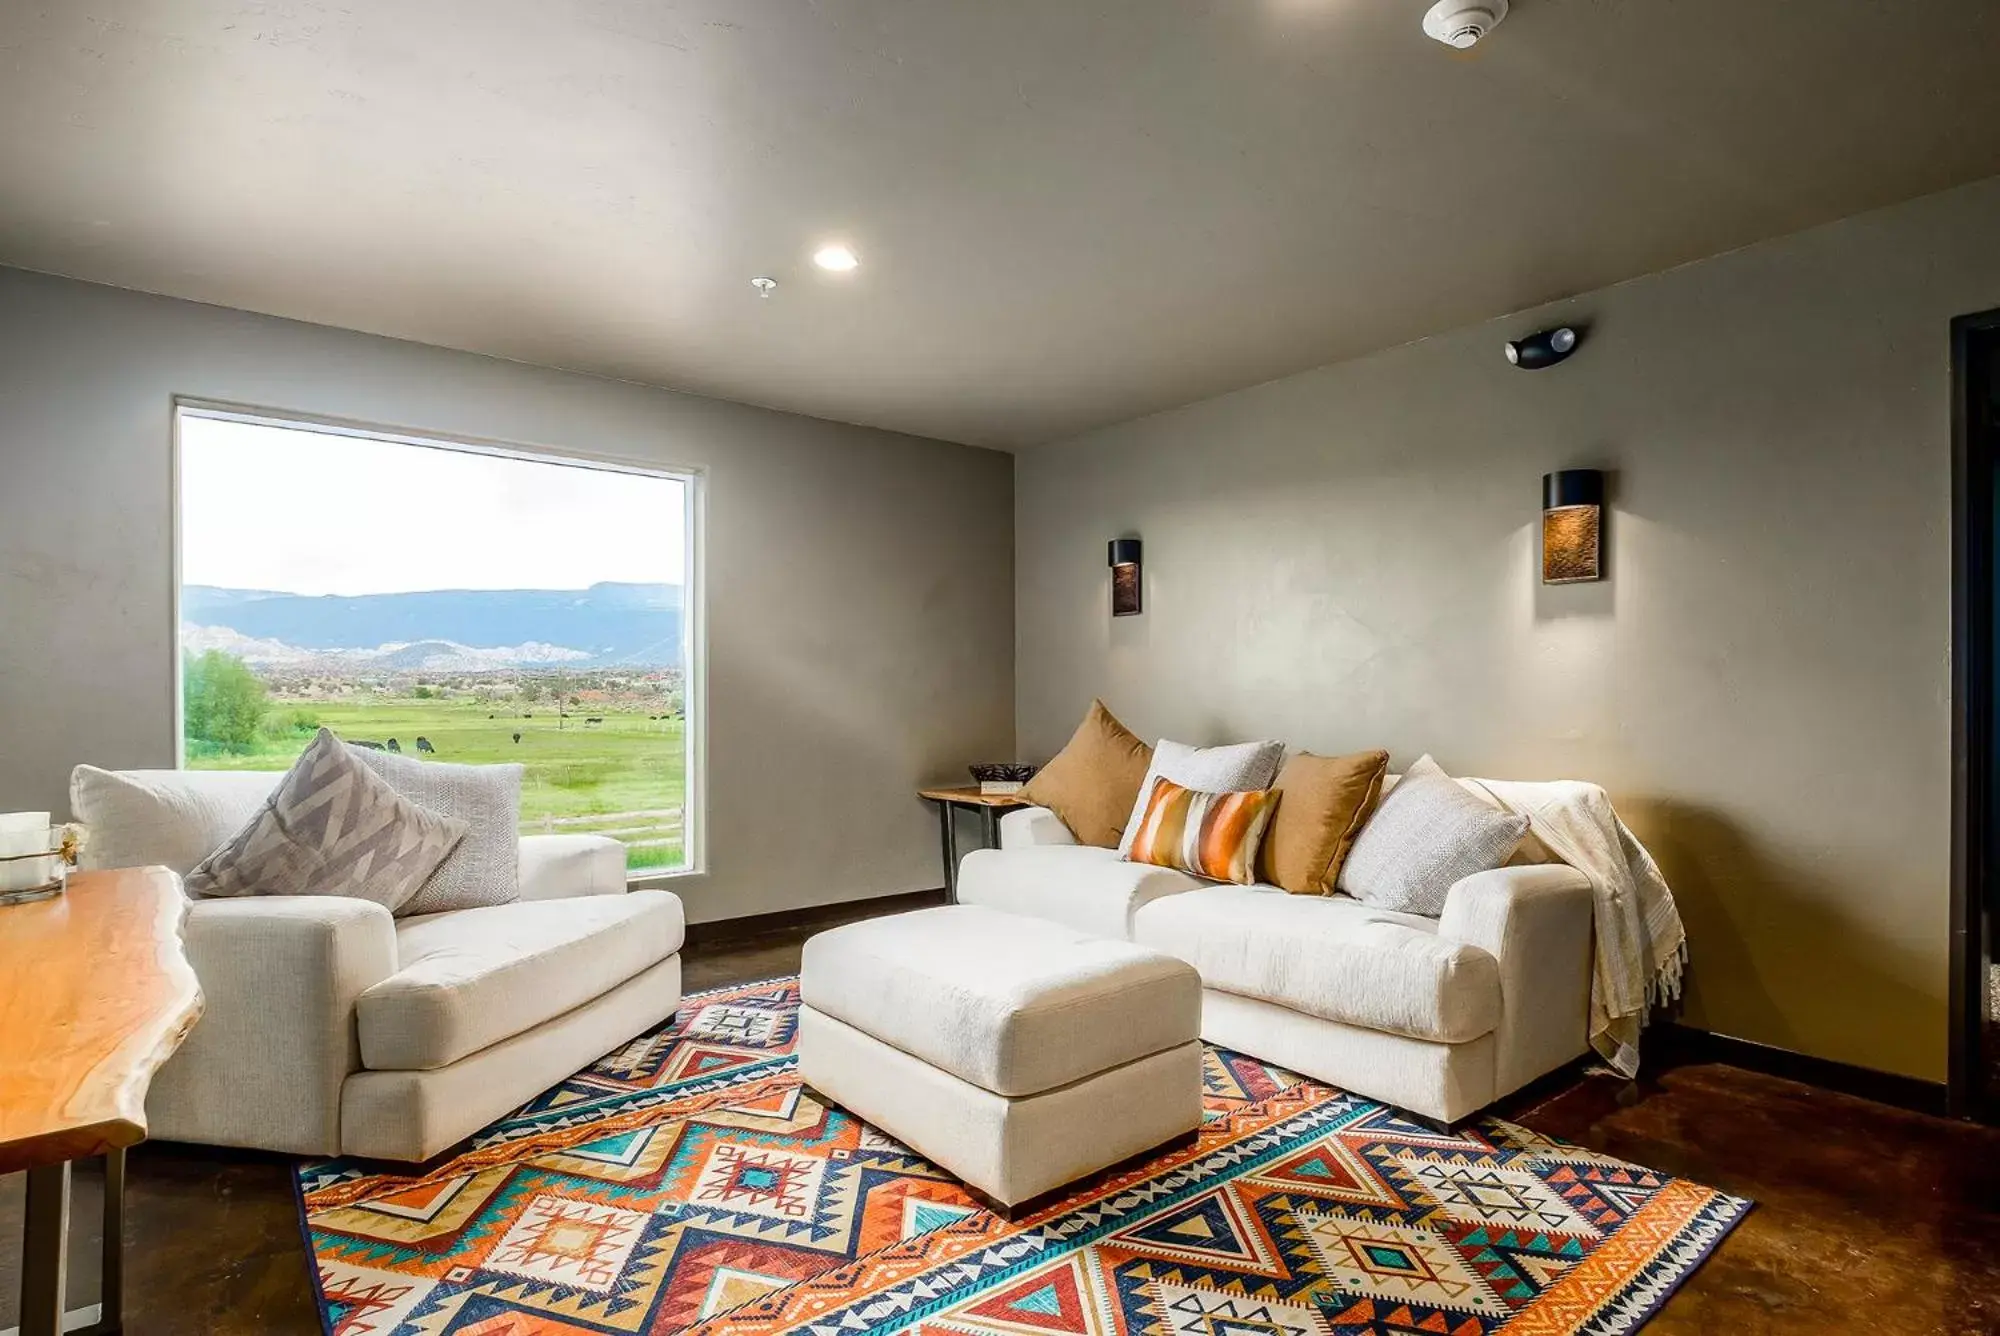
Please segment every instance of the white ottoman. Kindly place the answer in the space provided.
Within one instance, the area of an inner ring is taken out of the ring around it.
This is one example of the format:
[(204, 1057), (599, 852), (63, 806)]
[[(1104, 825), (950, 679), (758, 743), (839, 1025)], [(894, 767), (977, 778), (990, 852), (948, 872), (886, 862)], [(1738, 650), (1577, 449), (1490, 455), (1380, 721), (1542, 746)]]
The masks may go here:
[(1200, 979), (1185, 962), (1126, 942), (1097, 938), (1047, 922), (973, 906), (954, 905), (860, 922), (815, 935), (804, 946), (796, 1053), (804, 1083), (947, 1170), (996, 1203), (1011, 1207), (1197, 1129), (1201, 1122)]

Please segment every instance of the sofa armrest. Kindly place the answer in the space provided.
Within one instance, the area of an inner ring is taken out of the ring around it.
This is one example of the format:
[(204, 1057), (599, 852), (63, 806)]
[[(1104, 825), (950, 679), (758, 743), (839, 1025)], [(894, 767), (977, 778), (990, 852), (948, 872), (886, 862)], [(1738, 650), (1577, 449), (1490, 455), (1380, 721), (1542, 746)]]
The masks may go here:
[(1496, 1094), (1507, 1093), (1587, 1051), (1594, 905), (1590, 883), (1581, 871), (1560, 863), (1504, 867), (1462, 879), (1450, 891), (1438, 926), (1439, 936), (1482, 948), (1500, 963), (1502, 1018), (1496, 1032)]
[(205, 997), (205, 1014), (151, 1083), (147, 1104), (152, 1137), (311, 1154), (338, 1154), (342, 1084), (359, 1065), (354, 1003), (361, 992), (389, 977), (396, 969), (396, 938), (388, 909), (371, 901), (342, 897), (249, 897), (194, 901), (184, 925), (184, 945)]
[(1042, 807), (1026, 807), (1012, 810), (1002, 816), (999, 823), (1000, 847), (1004, 849), (1037, 846), (1077, 845), (1079, 841), (1066, 825), (1052, 810)]
[(623, 893), (628, 889), (625, 846), (610, 837), (584, 834), (526, 835), (519, 840), (519, 878), (521, 900), (546, 900)]

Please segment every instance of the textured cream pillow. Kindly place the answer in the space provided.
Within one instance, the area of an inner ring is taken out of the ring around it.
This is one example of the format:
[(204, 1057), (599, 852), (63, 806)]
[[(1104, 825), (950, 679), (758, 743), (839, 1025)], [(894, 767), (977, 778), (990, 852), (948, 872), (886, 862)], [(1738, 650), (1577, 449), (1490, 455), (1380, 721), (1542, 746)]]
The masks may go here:
[(240, 832), (187, 873), (186, 890), (197, 898), (257, 895), (342, 896), (371, 900), (394, 912), (416, 893), (466, 833), (466, 823), (432, 813), (405, 798), (363, 764), (330, 731), (323, 728)]
[(1452, 886), (1465, 877), (1502, 866), (1521, 842), (1529, 827), (1527, 817), (1505, 813), (1472, 795), (1428, 756), (1424, 756), (1401, 777), (1360, 832), (1337, 879), (1341, 890), (1374, 907), (1433, 917), (1440, 915)]
[(461, 842), (426, 884), (402, 907), (401, 914), (416, 915), (515, 902), (519, 897), (519, 827), (520, 793), (524, 767), (518, 764), (476, 766), (445, 763), (356, 748), (353, 754), (405, 797), (430, 810), (466, 822), (469, 828)]
[(1053, 810), (1082, 844), (1117, 849), (1125, 824), (1131, 816), (1151, 759), (1152, 749), (1112, 716), (1101, 700), (1096, 700), (1067, 745), (1033, 777), (1018, 795), (1021, 801)]

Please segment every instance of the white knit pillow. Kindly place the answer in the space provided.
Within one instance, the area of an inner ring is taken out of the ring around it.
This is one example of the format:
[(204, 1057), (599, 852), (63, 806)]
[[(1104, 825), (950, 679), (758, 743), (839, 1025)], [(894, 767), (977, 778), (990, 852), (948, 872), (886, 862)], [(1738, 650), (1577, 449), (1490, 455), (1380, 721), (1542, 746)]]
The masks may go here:
[(1183, 788), (1211, 794), (1265, 790), (1272, 786), (1283, 760), (1286, 746), (1274, 740), (1200, 748), (1162, 739), (1155, 745), (1152, 760), (1119, 844), (1120, 856), (1129, 856), (1136, 828), (1143, 817), (1156, 780), (1163, 778)]
[(404, 796), (430, 811), (468, 823), (468, 832), (430, 878), (397, 912), (401, 915), (416, 915), (509, 903), (519, 899), (519, 815), (523, 765), (464, 765), (421, 760), (391, 753), (357, 748), (354, 754)]
[(1503, 812), (1469, 793), (1426, 754), (1403, 775), (1359, 833), (1338, 878), (1338, 889), (1374, 907), (1432, 917), (1440, 916), (1451, 888), (1464, 877), (1502, 866), (1527, 834), (1528, 818)]

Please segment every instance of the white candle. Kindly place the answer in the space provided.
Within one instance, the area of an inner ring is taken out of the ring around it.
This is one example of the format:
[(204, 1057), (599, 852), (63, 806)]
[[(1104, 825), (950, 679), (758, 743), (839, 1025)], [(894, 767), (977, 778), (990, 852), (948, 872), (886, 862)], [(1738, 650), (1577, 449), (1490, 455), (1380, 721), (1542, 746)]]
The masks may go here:
[[(45, 812), (0, 813), (0, 860), (17, 855), (46, 854), (51, 847), (52, 834), (49, 813)], [(53, 858), (43, 857), (0, 862), (0, 893), (29, 889), (49, 882), (54, 876)]]

